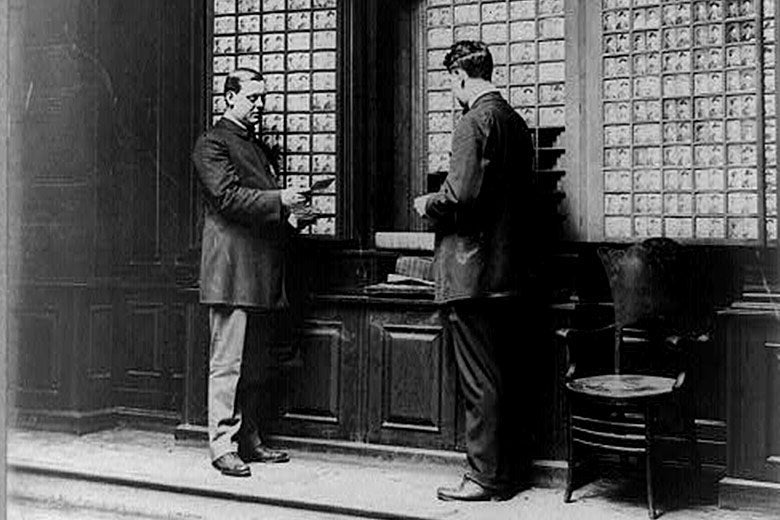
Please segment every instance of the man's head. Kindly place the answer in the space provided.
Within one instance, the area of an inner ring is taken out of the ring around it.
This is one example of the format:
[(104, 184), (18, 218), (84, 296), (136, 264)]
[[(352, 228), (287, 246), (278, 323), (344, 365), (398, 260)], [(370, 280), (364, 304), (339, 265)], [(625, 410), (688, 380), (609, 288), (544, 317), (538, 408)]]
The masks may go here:
[(464, 107), (469, 99), (471, 85), (476, 82), (491, 82), (493, 63), (492, 56), (486, 44), (480, 41), (462, 40), (453, 44), (444, 59), (444, 64), (451, 76), (453, 94)]
[(254, 126), (259, 122), (265, 99), (266, 87), (261, 73), (255, 70), (246, 68), (238, 68), (229, 74), (225, 81), (224, 91), (228, 108), (227, 112), (232, 117), (250, 127)]

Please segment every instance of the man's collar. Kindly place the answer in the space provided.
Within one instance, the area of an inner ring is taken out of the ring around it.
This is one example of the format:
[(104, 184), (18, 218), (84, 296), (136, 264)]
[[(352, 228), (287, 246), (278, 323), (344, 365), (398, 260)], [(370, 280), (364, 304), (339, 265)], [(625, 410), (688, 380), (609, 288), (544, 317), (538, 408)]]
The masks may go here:
[(476, 92), (470, 97), (467, 103), (468, 109), (472, 109), (477, 100), (487, 94), (494, 93), (500, 93), (499, 89), (491, 84), (490, 86)]
[(225, 112), (222, 117), (227, 120), (233, 123), (241, 128), (245, 130), (247, 130), (247, 125), (235, 118), (230, 112)]
[(236, 134), (251, 140), (255, 138), (254, 129), (249, 128), (244, 124), (225, 113), (217, 123), (232, 131)]

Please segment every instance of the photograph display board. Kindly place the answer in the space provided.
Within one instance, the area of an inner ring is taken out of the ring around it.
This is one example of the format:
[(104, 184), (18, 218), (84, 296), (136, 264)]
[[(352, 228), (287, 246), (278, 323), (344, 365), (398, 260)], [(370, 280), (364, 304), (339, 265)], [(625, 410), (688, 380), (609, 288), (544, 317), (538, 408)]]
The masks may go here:
[[(337, 106), (339, 101), (337, 78), (339, 20), (338, 15), (338, 0), (213, 0), (213, 15), (211, 19), (212, 61), (211, 65), (212, 123), (225, 111), (224, 84), (226, 75), (235, 68), (247, 67), (262, 71), (268, 88), (260, 132), (263, 141), (276, 159), (280, 184), (287, 187), (309, 187), (318, 181), (335, 178), (338, 172), (337, 143)], [(312, 207), (321, 217), (303, 232), (317, 235), (334, 235), (336, 231), (336, 183), (331, 183), (327, 189), (312, 196)]]
[[(452, 0), (427, 0), (425, 16), (425, 57), (427, 164), (427, 174), (448, 172), (452, 130), (461, 112), (450, 91), (449, 76), (442, 63), (449, 47), (454, 41), (466, 39), (482, 40), (489, 45), (494, 61), (493, 83), (500, 89), (503, 95), (533, 129), (536, 142), (540, 145), (540, 133), (547, 129), (562, 129), (565, 125), (565, 75), (564, 0), (504, 0), (500, 1)], [(553, 137), (543, 144), (547, 147), (559, 147), (560, 131), (546, 134)]]
[(709, 0), (693, 1), (601, 0), (600, 19), (602, 153), (604, 238), (610, 240), (665, 236), (675, 239), (753, 243), (760, 240), (777, 240), (775, 65), (775, 3), (769, 0)]

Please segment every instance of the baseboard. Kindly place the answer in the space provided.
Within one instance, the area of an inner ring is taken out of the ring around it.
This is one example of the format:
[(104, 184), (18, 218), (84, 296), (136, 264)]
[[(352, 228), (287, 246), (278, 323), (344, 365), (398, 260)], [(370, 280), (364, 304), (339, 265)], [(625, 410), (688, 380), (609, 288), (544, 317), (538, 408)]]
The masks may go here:
[(724, 477), (718, 483), (718, 503), (720, 508), (746, 510), (760, 512), (777, 513), (780, 509), (780, 483), (767, 482), (729, 477)]
[[(416, 448), (400, 446), (384, 445), (334, 439), (327, 439), (271, 435), (266, 438), (274, 447), (324, 453), (333, 453), (393, 460), (401, 460), (452, 465), (466, 465), (465, 454), (453, 451)], [(207, 427), (200, 425), (182, 424), (177, 426), (174, 432), (177, 442), (188, 444), (206, 445), (208, 438)]]
[(114, 410), (118, 425), (133, 428), (169, 433), (173, 433), (181, 420), (181, 415), (176, 412), (157, 410), (151, 410), (123, 407), (116, 407)]
[(124, 426), (132, 428), (168, 432), (172, 432), (180, 420), (180, 415), (174, 412), (138, 409), (123, 407), (113, 407), (96, 410), (85, 411), (65, 410), (23, 409), (12, 409), (9, 418), (9, 424), (17, 428), (56, 431), (80, 435), (120, 426)]
[(9, 424), (16, 428), (56, 431), (70, 433), (79, 435), (117, 426), (117, 419), (113, 407), (90, 411), (56, 410), (32, 409), (12, 409), (9, 414)]

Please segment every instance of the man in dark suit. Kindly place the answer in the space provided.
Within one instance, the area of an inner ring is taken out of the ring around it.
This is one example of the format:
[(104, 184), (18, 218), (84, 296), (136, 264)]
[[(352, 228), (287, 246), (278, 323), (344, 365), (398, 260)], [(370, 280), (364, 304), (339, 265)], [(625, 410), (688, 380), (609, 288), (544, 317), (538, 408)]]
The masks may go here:
[(284, 238), (300, 224), (291, 209), (304, 203), (305, 195), (301, 190), (279, 187), (272, 167), (254, 133), (262, 111), (266, 89), (261, 73), (248, 69), (237, 69), (226, 78), (224, 91), (228, 109), (214, 127), (203, 134), (194, 147), (193, 158), (203, 190), (205, 205), (200, 281), (200, 301), (209, 307), (210, 333), (210, 364), (208, 390), (208, 420), (210, 453), (214, 467), (228, 476), (248, 476), (252, 473), (245, 462), (283, 462), (289, 460), (288, 454), (265, 447), (260, 438), (257, 414), (259, 395), (259, 351), (268, 340), (264, 335), (272, 313), (286, 308), (288, 304), (284, 281)]
[(523, 433), (518, 420), (523, 411), (517, 402), (519, 373), (515, 355), (522, 345), (518, 337), (518, 321), (524, 317), (518, 308), (519, 296), (527, 279), (528, 255), (519, 247), (524, 235), (523, 226), (533, 226), (531, 206), (532, 200), (533, 141), (525, 121), (511, 108), (491, 82), (493, 64), (491, 55), (485, 43), (474, 41), (459, 41), (452, 46), (443, 63), (449, 71), (454, 95), (465, 111), (454, 129), (450, 170), (438, 192), (415, 198), (414, 205), (417, 212), (431, 222), (436, 234), (434, 266), (436, 285), (435, 295), (450, 329), (461, 386), (465, 399), (466, 445), (470, 469), (458, 487), (438, 489), (437, 494), (441, 500), (493, 500), (507, 498), (518, 489), (522, 458), (526, 457)]

